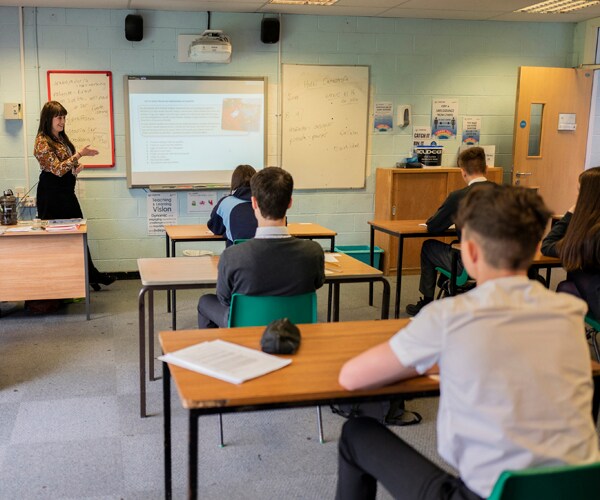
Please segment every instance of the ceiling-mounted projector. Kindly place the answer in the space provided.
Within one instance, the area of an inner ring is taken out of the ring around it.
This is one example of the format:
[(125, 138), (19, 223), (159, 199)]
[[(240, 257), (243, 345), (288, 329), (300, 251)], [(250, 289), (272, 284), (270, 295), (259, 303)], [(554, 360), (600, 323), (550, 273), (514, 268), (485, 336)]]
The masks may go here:
[(188, 54), (190, 60), (194, 62), (221, 63), (229, 63), (231, 59), (232, 48), (229, 37), (223, 34), (222, 30), (205, 30), (200, 37), (197, 38), (190, 43)]

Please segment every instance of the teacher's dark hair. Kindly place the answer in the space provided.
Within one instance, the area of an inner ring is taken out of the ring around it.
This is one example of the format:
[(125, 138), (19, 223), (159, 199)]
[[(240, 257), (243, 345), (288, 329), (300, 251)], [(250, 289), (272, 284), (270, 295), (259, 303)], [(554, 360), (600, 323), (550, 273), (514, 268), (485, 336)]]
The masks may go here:
[(261, 170), (254, 175), (250, 182), (252, 196), (256, 198), (261, 215), (267, 219), (275, 220), (284, 218), (291, 201), (293, 189), (293, 178), (288, 172), (278, 167), (268, 167)]
[(67, 116), (67, 111), (62, 104), (57, 101), (47, 101), (44, 105), (41, 111), (37, 136), (42, 135), (47, 139), (49, 144), (55, 148), (57, 147), (57, 139), (66, 144), (74, 154), (76, 152), (76, 148), (70, 140), (64, 130), (60, 132), (58, 137), (53, 136), (52, 131), (52, 120), (57, 116)]
[(467, 195), (461, 202), (455, 225), (462, 228), (465, 239), (472, 238), (478, 242), (481, 247), (485, 261), (493, 268), (507, 270), (526, 270), (530, 265), (550, 217), (550, 212), (539, 195), (533, 190), (527, 188), (489, 184), (483, 184), (479, 186), (473, 186)]
[(557, 243), (557, 250), (563, 266), (568, 272), (580, 269), (597, 271), (600, 267), (600, 167), (594, 167), (581, 173), (579, 177), (579, 194), (576, 202), (575, 211), (570, 221), (564, 238)]
[(244, 164), (237, 166), (232, 175), (231, 182), (231, 190), (232, 192), (241, 187), (249, 187), (251, 179), (256, 172), (256, 171), (253, 167), (249, 165)]

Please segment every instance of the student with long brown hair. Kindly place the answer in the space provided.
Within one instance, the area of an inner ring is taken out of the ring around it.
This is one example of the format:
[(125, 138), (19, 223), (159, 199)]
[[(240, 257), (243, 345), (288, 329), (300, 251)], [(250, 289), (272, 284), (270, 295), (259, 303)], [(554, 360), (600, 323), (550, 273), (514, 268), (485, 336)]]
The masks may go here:
[(581, 297), (587, 302), (590, 314), (596, 319), (600, 319), (600, 166), (584, 171), (579, 178), (579, 193), (576, 203), (552, 229), (543, 241), (541, 250), (544, 255), (559, 257), (563, 266), (567, 271), (567, 280), (559, 283), (557, 290), (572, 293)]

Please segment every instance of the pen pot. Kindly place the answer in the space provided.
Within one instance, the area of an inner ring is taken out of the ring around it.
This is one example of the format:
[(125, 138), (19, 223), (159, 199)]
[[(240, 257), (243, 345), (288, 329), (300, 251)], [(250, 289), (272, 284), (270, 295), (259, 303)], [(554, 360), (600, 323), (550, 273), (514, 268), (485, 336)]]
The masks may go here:
[(17, 225), (17, 205), (16, 198), (13, 194), (12, 190), (9, 189), (4, 191), (4, 195), (0, 199), (0, 223), (3, 225)]

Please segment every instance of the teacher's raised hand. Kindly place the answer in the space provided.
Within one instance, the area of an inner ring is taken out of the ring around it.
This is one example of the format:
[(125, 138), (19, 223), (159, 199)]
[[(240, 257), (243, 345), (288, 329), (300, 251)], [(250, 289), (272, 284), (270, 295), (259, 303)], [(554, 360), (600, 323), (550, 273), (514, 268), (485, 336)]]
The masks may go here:
[(91, 145), (85, 145), (78, 153), (80, 157), (87, 156), (95, 156), (99, 154), (99, 151), (91, 147)]

